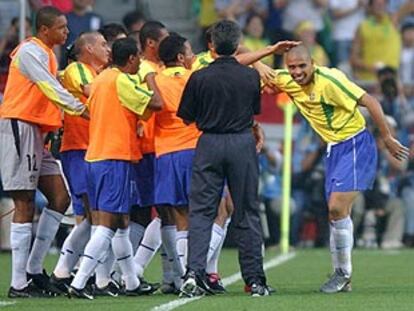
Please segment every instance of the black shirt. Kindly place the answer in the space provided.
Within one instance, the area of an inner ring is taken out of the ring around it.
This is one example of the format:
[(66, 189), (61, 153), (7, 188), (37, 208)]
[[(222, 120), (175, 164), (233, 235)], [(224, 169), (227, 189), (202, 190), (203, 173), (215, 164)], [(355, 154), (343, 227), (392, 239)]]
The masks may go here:
[(185, 88), (177, 114), (177, 116), (188, 122), (196, 122), (197, 127), (203, 132), (212, 133), (235, 133), (242, 132), (252, 127), (253, 121), (253, 116), (260, 113), (260, 77), (257, 71), (241, 64), (233, 57), (220, 57), (207, 67), (192, 74)]

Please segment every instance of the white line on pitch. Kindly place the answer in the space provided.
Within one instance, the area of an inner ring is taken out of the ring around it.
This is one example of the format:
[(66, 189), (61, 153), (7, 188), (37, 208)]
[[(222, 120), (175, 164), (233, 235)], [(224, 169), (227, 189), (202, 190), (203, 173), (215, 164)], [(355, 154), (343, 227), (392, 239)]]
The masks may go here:
[[(205, 296), (199, 296), (192, 298), (184, 298), (176, 299), (164, 304), (155, 307), (150, 310), (152, 311), (169, 311), (177, 308), (181, 306), (198, 300)], [(264, 269), (265, 271), (282, 264), (294, 258), (297, 255), (294, 253), (288, 253), (288, 254), (276, 256), (276, 257), (264, 263)], [(224, 286), (230, 285), (242, 279), (240, 271), (230, 276), (223, 279), (222, 281)]]
[(0, 308), (3, 307), (16, 304), (16, 301), (0, 301)]

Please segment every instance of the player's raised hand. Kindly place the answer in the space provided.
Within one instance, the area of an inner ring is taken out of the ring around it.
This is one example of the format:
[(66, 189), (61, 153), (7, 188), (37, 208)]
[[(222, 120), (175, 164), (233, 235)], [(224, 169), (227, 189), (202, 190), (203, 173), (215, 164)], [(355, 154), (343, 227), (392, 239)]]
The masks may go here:
[(299, 41), (290, 41), (286, 40), (284, 41), (280, 41), (272, 46), (273, 53), (276, 54), (282, 54), (288, 51), (292, 48), (301, 44), (303, 42)]
[(401, 161), (407, 159), (408, 159), (410, 153), (409, 149), (401, 144), (400, 142), (390, 135), (386, 138), (384, 139), (384, 143), (389, 152), (397, 159)]

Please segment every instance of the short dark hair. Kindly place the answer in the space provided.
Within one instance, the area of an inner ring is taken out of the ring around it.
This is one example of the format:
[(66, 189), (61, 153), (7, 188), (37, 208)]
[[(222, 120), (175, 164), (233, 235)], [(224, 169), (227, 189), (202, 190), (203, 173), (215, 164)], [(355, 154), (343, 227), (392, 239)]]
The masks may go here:
[(127, 13), (123, 18), (122, 20), (124, 25), (127, 29), (129, 32), (131, 29), (132, 25), (140, 21), (145, 21), (145, 18), (142, 12), (135, 10), (137, 11), (132, 11)]
[(41, 26), (45, 26), (49, 28), (52, 27), (57, 17), (64, 15), (61, 11), (54, 7), (50, 6), (46, 6), (38, 10), (36, 15), (35, 22), (36, 30), (38, 31), (39, 30)]
[(104, 37), (107, 42), (112, 42), (116, 39), (119, 34), (125, 34), (125, 36), (127, 35), (127, 31), (126, 30), (121, 24), (115, 23), (110, 23), (103, 26), (103, 27), (98, 30)]
[(209, 26), (205, 32), (205, 39), (207, 44), (210, 43), (212, 43), (212, 34), (213, 28), (211, 25), (210, 28)]
[(227, 20), (222, 20), (213, 25), (212, 34), (212, 40), (216, 53), (219, 55), (229, 56), (235, 53), (238, 47), (241, 37), (241, 29), (239, 25), (235, 22)]
[(137, 44), (135, 40), (131, 38), (121, 38), (123, 39), (118, 39), (113, 43), (112, 50), (112, 61), (114, 65), (121, 66), (125, 66), (127, 63), (130, 56), (132, 55), (136, 56), (138, 53), (138, 49)]
[(140, 31), (140, 43), (143, 50), (145, 50), (146, 44), (147, 39), (158, 40), (161, 36), (161, 30), (166, 28), (161, 22), (157, 21), (147, 21), (143, 26)]
[(184, 45), (187, 40), (187, 39), (183, 37), (178, 34), (174, 33), (175, 34), (171, 34), (167, 37), (161, 41), (159, 48), (159, 56), (165, 65), (176, 61), (177, 59), (178, 54), (184, 54), (185, 52), (185, 45)]

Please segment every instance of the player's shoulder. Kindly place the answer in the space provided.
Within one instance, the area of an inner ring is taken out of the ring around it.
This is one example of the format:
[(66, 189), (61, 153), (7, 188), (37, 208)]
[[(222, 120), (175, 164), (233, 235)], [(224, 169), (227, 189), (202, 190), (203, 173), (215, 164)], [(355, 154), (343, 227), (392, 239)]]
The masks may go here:
[(19, 57), (23, 58), (30, 55), (31, 56), (37, 58), (41, 61), (47, 61), (49, 57), (46, 51), (41, 47), (33, 41), (28, 40), (30, 41), (23, 42), (20, 46), (16, 52), (16, 53)]
[(70, 75), (74, 74), (75, 72), (79, 71), (79, 66), (81, 66), (81, 64), (76, 62), (74, 62), (70, 63), (64, 70), (64, 73)]
[(345, 73), (338, 69), (337, 68), (321, 66), (317, 66), (315, 69), (315, 73), (325, 78), (330, 79), (339, 79), (337, 80), (347, 79)]

